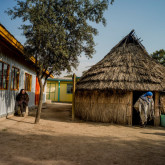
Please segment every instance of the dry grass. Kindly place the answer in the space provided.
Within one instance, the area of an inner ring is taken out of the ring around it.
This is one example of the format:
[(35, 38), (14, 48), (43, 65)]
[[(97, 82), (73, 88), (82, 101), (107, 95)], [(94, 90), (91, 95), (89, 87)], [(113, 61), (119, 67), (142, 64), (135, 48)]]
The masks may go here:
[(77, 84), (77, 90), (101, 90), (114, 89), (129, 90), (152, 91), (161, 91), (165, 90), (165, 67), (154, 60), (148, 54), (144, 48), (132, 32), (129, 34), (105, 56), (102, 60), (92, 67), (87, 71), (85, 73)]
[(131, 119), (132, 113), (131, 115), (132, 110), (132, 106), (131, 102), (132, 102), (131, 92), (115, 91), (79, 91), (76, 93), (75, 102), (75, 108), (76, 116), (81, 118), (84, 120), (88, 120), (90, 121), (115, 123), (122, 124), (127, 124), (131, 125), (132, 120)]

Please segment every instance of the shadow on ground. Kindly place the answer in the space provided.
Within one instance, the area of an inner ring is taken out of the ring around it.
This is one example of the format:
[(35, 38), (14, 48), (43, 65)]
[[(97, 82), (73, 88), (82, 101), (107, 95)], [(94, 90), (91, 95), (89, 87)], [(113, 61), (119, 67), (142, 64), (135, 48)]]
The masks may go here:
[[(58, 103), (53, 103), (51, 104), (44, 104), (42, 109), (41, 118), (41, 119), (48, 120), (56, 121), (60, 121), (64, 122), (63, 121), (67, 122), (71, 121), (71, 114), (72, 108), (72, 104), (68, 104), (62, 103), (64, 104)], [(34, 110), (33, 110), (29, 112), (29, 116), (31, 116), (35, 117), (36, 113), (36, 109)]]
[(79, 136), (72, 136), (74, 135), (66, 136), (61, 136), (41, 134), (42, 135), (33, 134), (23, 135), (11, 133), (6, 130), (5, 131), (1, 130), (0, 133), (0, 153), (1, 157), (0, 160), (0, 164), (2, 163), (10, 165), (15, 164), (21, 164), (25, 165), (32, 164), (30, 165), (45, 164), (56, 164), (60, 165), (71, 164), (94, 165), (124, 164), (146, 164), (164, 164), (165, 159), (165, 155), (164, 151), (165, 141), (158, 141), (156, 144), (154, 140), (147, 141), (149, 140), (143, 138), (136, 141), (121, 140), (120, 138), (112, 138), (111, 136), (105, 137), (99, 138), (101, 137)]
[(165, 133), (151, 133), (142, 132), (140, 133), (145, 134), (154, 135), (165, 136)]
[[(41, 119), (53, 121), (64, 122), (72, 122), (72, 104), (64, 103), (54, 103), (56, 102), (49, 104), (44, 104), (42, 109), (41, 118)], [(109, 123), (95, 122), (85, 121), (78, 118), (75, 118), (74, 124), (75, 123), (85, 123), (90, 124), (96, 126), (102, 126), (115, 125), (117, 127), (121, 127), (121, 125), (120, 125)], [(147, 125), (147, 127), (141, 129), (148, 129), (161, 130), (165, 130), (163, 127), (155, 127), (151, 125)], [(29, 112), (29, 116), (35, 117), (36, 113), (36, 109)], [(137, 125), (133, 126), (123, 125), (125, 127), (130, 127), (134, 129), (139, 129), (140, 125), (139, 126)], [(22, 122), (21, 120), (20, 122)], [(32, 122), (31, 124), (33, 124)]]
[[(72, 104), (64, 103), (54, 103), (56, 102), (49, 104), (44, 104), (42, 109), (41, 118), (41, 119), (54, 121), (67, 122), (72, 122)], [(101, 125), (104, 126), (112, 125), (112, 123), (110, 123), (94, 122), (86, 121), (82, 120), (76, 117), (74, 123), (87, 123), (92, 125), (99, 126)], [(160, 130), (164, 130), (164, 128), (162, 127), (155, 127), (151, 125), (147, 125), (147, 127), (141, 129), (151, 129)], [(36, 113), (36, 109), (29, 112), (29, 116), (35, 117)], [(124, 125), (122, 126), (129, 127), (130, 127), (134, 129), (139, 129), (140, 125), (130, 126)], [(113, 124), (117, 127), (121, 127), (121, 125)]]
[(71, 105), (65, 104), (48, 104), (43, 107), (41, 116), (42, 124), (36, 125), (32, 125), (33, 118), (31, 116), (35, 116), (35, 111), (30, 112), (30, 117), (25, 118), (16, 117), (10, 118), (4, 122), (2, 128), (0, 131), (0, 164), (4, 164), (11, 165), (15, 164), (20, 165), (36, 165), (40, 164), (67, 165), (109, 165), (113, 164), (140, 165), (158, 164), (163, 165), (165, 161), (165, 154), (164, 150), (165, 142), (164, 138), (165, 134), (165, 129), (158, 127), (159, 128), (150, 127), (146, 128), (132, 127), (117, 125), (89, 122), (81, 122), (80, 120), (75, 123), (71, 123)]
[(11, 118), (12, 117), (8, 118), (5, 118), (12, 121), (15, 121), (21, 123), (21, 122), (24, 123), (30, 124), (34, 124), (36, 123), (29, 122), (22, 120), (19, 119), (21, 117), (18, 117), (18, 119)]

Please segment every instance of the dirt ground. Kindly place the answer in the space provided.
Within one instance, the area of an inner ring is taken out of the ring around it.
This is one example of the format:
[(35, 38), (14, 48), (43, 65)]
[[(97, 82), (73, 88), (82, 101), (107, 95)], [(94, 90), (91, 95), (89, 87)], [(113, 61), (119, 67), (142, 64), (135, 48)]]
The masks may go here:
[(165, 128), (160, 127), (156, 128), (149, 126), (145, 128), (124, 126), (100, 123), (88, 122), (77, 120), (74, 122), (71, 121), (71, 104), (53, 104), (48, 104), (43, 107), (41, 119), (38, 125), (34, 124), (34, 112), (30, 112), (30, 116), (24, 118), (14, 116), (7, 119), (0, 119), (0, 164), (3, 165), (46, 165), (95, 165), (104, 165), (119, 164), (132, 165), (165, 164)]

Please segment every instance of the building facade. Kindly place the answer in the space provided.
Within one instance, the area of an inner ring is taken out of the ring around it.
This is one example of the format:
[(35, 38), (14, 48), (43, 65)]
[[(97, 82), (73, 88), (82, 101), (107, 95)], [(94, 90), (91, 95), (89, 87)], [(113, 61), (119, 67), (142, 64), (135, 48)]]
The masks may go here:
[[(49, 100), (57, 102), (72, 102), (72, 91), (73, 83), (72, 78), (71, 78), (63, 77), (65, 78), (60, 78), (48, 79), (47, 84), (46, 99)], [(77, 77), (76, 80), (77, 82), (79, 79), (79, 77)]]
[[(15, 107), (15, 102), (16, 96), (20, 91), (21, 89), (25, 89), (27, 92), (29, 96), (29, 107), (33, 107), (33, 106), (37, 105), (39, 97), (38, 98), (39, 92), (39, 90), (36, 75), (34, 68), (34, 64), (32, 60), (30, 61), (25, 59), (25, 57), (23, 53), (23, 46), (7, 31), (4, 26), (0, 24), (0, 117), (3, 117), (14, 113)], [(45, 102), (46, 100), (46, 91), (45, 89), (43, 101)]]

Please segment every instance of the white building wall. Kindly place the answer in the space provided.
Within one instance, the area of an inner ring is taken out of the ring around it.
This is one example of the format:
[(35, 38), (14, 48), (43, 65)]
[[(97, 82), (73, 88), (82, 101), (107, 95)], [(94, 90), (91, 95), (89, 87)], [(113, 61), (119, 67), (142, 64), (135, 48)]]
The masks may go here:
[[(8, 57), (2, 54), (0, 54), (0, 60), (9, 64), (10, 66), (9, 71), (10, 69), (9, 76), (9, 80), (8, 89), (6, 90), (0, 90), (0, 117), (7, 116), (5, 115), (10, 114), (14, 112), (15, 106), (15, 102), (16, 96), (20, 91), (22, 89), (24, 89), (24, 87), (25, 73), (32, 75), (32, 81), (31, 92), (27, 92), (29, 96), (29, 107), (31, 107), (35, 106), (35, 94), (36, 78), (36, 74), (33, 70), (26, 66), (18, 62), (18, 57), (15, 57), (15, 59), (8, 58)], [(21, 70), (20, 71), (19, 84), (19, 91), (14, 91), (10, 89), (11, 85), (11, 72), (12, 66), (16, 67)], [(47, 101), (46, 100), (46, 88), (44, 92), (43, 102)]]

